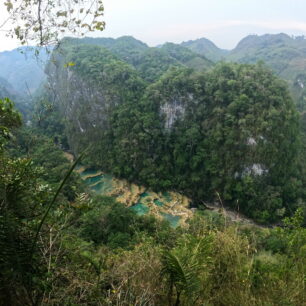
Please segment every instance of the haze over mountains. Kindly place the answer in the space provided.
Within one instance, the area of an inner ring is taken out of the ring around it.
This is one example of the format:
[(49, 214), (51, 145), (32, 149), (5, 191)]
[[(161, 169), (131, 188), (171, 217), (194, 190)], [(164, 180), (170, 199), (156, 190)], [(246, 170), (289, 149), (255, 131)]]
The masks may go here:
[(21, 94), (31, 94), (35, 92), (35, 91), (45, 79), (44, 68), (45, 63), (47, 59), (47, 53), (43, 48), (39, 52), (39, 56), (36, 56), (35, 53), (38, 49), (29, 47), (30, 48), (23, 47), (9, 51), (0, 52), (0, 77), (4, 78), (10, 85), (15, 92)]

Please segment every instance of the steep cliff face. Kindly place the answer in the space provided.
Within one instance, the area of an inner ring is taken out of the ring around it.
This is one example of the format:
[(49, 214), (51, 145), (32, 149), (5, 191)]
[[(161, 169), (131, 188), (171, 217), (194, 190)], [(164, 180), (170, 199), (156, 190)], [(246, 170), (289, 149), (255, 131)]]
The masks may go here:
[(145, 99), (147, 104), (156, 107), (155, 111), (157, 116), (159, 117), (158, 121), (162, 124), (165, 133), (171, 133), (175, 127), (177, 122), (184, 120), (187, 110), (189, 113), (190, 108), (194, 106), (193, 104), (198, 102), (194, 98), (195, 89), (191, 75), (193, 74), (191, 70), (182, 67), (180, 68), (172, 69), (167, 73), (157, 82), (147, 89)]
[[(124, 130), (116, 123), (120, 120), (125, 120), (125, 126), (130, 126), (133, 130), (137, 126), (137, 131), (142, 129), (145, 134), (149, 127), (141, 127), (136, 124), (141, 113), (146, 90), (149, 84), (159, 80), (162, 75), (175, 67), (186, 69), (185, 65), (197, 65), (197, 70), (212, 68), (212, 63), (202, 56), (197, 55), (191, 51), (179, 45), (168, 44), (160, 48), (150, 48), (144, 44), (130, 37), (123, 37), (118, 39), (64, 39), (59, 49), (53, 52), (53, 58), (49, 61), (47, 68), (49, 92), (53, 94), (66, 123), (66, 131), (71, 149), (77, 153), (91, 143), (95, 143), (95, 147), (99, 147), (97, 155), (101, 156), (104, 147), (114, 146), (114, 139), (121, 139), (116, 145), (121, 151), (128, 152), (137, 159), (133, 148), (127, 149), (127, 146), (137, 146), (128, 129)], [(158, 101), (158, 109), (155, 113), (160, 116), (157, 122), (162, 122), (165, 130), (171, 129), (177, 120), (184, 117), (186, 104), (192, 95), (185, 95), (178, 92), (177, 86), (183, 85), (182, 81), (181, 84), (174, 84), (173, 90), (170, 94), (170, 99)], [(127, 153), (124, 160), (130, 158)], [(143, 149), (151, 152), (151, 149), (145, 148)], [(109, 160), (114, 158), (109, 156)], [(118, 162), (113, 160), (113, 164)]]
[(132, 101), (138, 101), (143, 87), (143, 82), (138, 78), (134, 69), (127, 64), (119, 60), (103, 48), (96, 46), (69, 46), (68, 44), (55, 52), (46, 70), (48, 77), (48, 85), (51, 91), (56, 93), (56, 99), (62, 114), (65, 118), (68, 138), (72, 149), (76, 152), (89, 145), (93, 139), (101, 139), (101, 141), (111, 133), (111, 119), (116, 108), (125, 103)]
[(162, 105), (161, 105), (160, 109), (161, 115), (164, 115), (165, 119), (165, 129), (170, 129), (177, 120), (183, 117), (185, 112), (185, 108), (184, 104), (181, 99), (174, 99), (171, 101), (167, 102)]

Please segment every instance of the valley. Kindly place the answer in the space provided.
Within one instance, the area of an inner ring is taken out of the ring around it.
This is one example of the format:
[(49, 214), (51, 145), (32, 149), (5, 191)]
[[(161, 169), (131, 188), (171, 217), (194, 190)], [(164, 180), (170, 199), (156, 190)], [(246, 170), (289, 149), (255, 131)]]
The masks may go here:
[(211, 306), (304, 305), (306, 300), (305, 283), (306, 247), (306, 136), (305, 91), (306, 41), (304, 37), (292, 37), (285, 34), (248, 35), (232, 50), (221, 49), (205, 38), (187, 41), (180, 44), (166, 43), (153, 48), (131, 36), (115, 38), (64, 38), (48, 54), (40, 49), (30, 51), (28, 60), (16, 50), (0, 52), (0, 305), (166, 305), (173, 306), (206, 305)]

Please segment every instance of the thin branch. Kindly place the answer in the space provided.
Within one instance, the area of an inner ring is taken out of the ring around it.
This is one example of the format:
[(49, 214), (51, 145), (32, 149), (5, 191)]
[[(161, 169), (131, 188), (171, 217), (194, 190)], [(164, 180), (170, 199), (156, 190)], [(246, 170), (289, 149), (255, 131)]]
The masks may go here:
[(43, 29), (42, 25), (41, 12), (41, 4), (42, 0), (38, 0), (38, 20), (39, 24), (40, 40), (40, 44), (42, 47), (43, 43)]
[(83, 156), (83, 154), (81, 154), (76, 160), (69, 170), (56, 192), (45, 213), (41, 221), (40, 222), (34, 239), (33, 242), (30, 255), (30, 261), (32, 260), (35, 249), (35, 248), (37, 244), (38, 237), (42, 227), (48, 215), (50, 210), (56, 201), (56, 200), (58, 196), (72, 172), (76, 166)]

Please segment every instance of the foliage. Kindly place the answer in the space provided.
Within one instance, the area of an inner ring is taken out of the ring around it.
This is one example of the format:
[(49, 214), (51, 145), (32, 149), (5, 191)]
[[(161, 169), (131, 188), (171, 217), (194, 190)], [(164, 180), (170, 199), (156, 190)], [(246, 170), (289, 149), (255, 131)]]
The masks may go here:
[(279, 77), (287, 81), (291, 93), (300, 111), (305, 109), (305, 104), (305, 51), (306, 41), (304, 36), (300, 36), (294, 37), (281, 33), (279, 34), (250, 35), (242, 39), (234, 49), (230, 50), (223, 50), (217, 47), (210, 41), (204, 38), (199, 39), (192, 41), (183, 42), (181, 45), (189, 49), (198, 54), (203, 55), (214, 62), (218, 62), (222, 60), (227, 61), (242, 63), (254, 64), (258, 62), (263, 62)]
[(13, 104), (8, 98), (6, 98), (2, 100), (0, 98), (0, 155), (2, 150), (6, 139), (10, 138), (11, 134), (10, 132), (12, 128), (13, 128), (17, 127), (21, 125), (21, 117), (19, 113), (14, 109)]
[(202, 287), (207, 280), (209, 272), (209, 268), (211, 249), (212, 236), (206, 235), (203, 237), (186, 236), (181, 236), (176, 247), (170, 251), (168, 250), (163, 252), (162, 259), (162, 265), (163, 263), (162, 274), (169, 278), (169, 294), (170, 302), (173, 292), (173, 287), (175, 287), (176, 293), (176, 298), (175, 305), (179, 305), (183, 301), (183, 305), (194, 305), (194, 303), (199, 302), (199, 296), (208, 288)]
[(1, 265), (0, 286), (0, 300), (7, 305), (15, 305), (30, 304), (35, 298), (32, 291), (34, 287), (39, 289), (42, 284), (40, 278), (44, 273), (45, 266), (41, 265), (42, 259), (37, 251), (32, 255), (32, 241), (33, 241), (37, 218), (39, 218), (43, 210), (43, 204), (49, 199), (48, 192), (48, 186), (42, 184), (38, 178), (39, 174), (29, 159), (18, 159), (12, 160), (1, 155), (0, 160), (0, 216), (1, 248), (0, 261)]
[(302, 63), (304, 55), (305, 41), (304, 37), (291, 37), (283, 33), (279, 34), (273, 35), (268, 34), (260, 36), (254, 35), (250, 35), (241, 40), (235, 49), (230, 52), (228, 59), (235, 61), (246, 63), (255, 63), (262, 60), (280, 76), (287, 80), (292, 80), (294, 76), (303, 71), (303, 67), (298, 67), (297, 62)]
[(88, 212), (83, 214), (79, 221), (80, 236), (88, 241), (92, 241), (97, 245), (104, 244), (113, 249), (120, 248), (125, 248), (129, 249), (139, 242), (142, 238), (143, 235), (148, 235), (153, 237), (158, 242), (165, 242), (163, 236), (170, 236), (173, 231), (166, 222), (157, 222), (157, 220), (150, 216), (138, 217), (135, 212), (127, 208), (122, 204), (118, 203), (117, 204), (113, 198), (101, 197), (97, 197), (91, 204), (91, 208)]
[(104, 8), (101, 0), (97, 0), (87, 1), (83, 0), (71, 1), (70, 0), (57, 2), (41, 0), (35, 1), (25, 1), (23, 0), (15, 1), (8, 0), (4, 2), (9, 16), (8, 20), (1, 25), (2, 28), (7, 21), (11, 21), (14, 25), (9, 31), (9, 35), (17, 38), (24, 45), (34, 41), (38, 46), (47, 46), (51, 44), (57, 43), (61, 36), (69, 33), (81, 35), (95, 30), (102, 31), (105, 25), (104, 21), (102, 20)]
[[(45, 210), (52, 196), (50, 188), (42, 179), (44, 170), (33, 165), (39, 161), (36, 151), (47, 144), (37, 142), (37, 148), (33, 147), (29, 155), (36, 156), (33, 160), (0, 156), (1, 165), (0, 170), (0, 233), (1, 237), (0, 260), (1, 269), (0, 278), (0, 299), (7, 305), (65, 304), (84, 305), (130, 304), (135, 305), (202, 305), (206, 303), (213, 305), (279, 305), (279, 301), (292, 305), (303, 305), (305, 301), (305, 254), (306, 234), (301, 224), (303, 217), (300, 209), (294, 217), (286, 220), (284, 228), (265, 229), (249, 227), (220, 222), (221, 217), (212, 219), (208, 214), (198, 213), (190, 222), (190, 226), (174, 230), (167, 224), (150, 217), (139, 217), (131, 210), (116, 202), (112, 198), (102, 197), (92, 198), (85, 194), (79, 194), (70, 203), (64, 197), (57, 198), (57, 205), (48, 206), (48, 215)], [(46, 217), (38, 236), (38, 243), (34, 253), (32, 247), (38, 225), (44, 215)], [(24, 131), (22, 145), (29, 135)], [(49, 151), (56, 150), (49, 144)], [(11, 146), (9, 152), (15, 152)]]
[(66, 38), (62, 40), (62, 45), (72, 46), (91, 45), (100, 46), (107, 49), (120, 60), (129, 64), (135, 68), (139, 72), (139, 76), (149, 83), (156, 81), (167, 71), (172, 67), (180, 67), (182, 66), (196, 69), (200, 71), (209, 69), (214, 65), (203, 56), (197, 54), (182, 46), (176, 44), (168, 43), (159, 48), (157, 47), (150, 47), (138, 40), (129, 36), (124, 36), (117, 39), (105, 38), (86, 38), (80, 39)]
[(231, 50), (227, 55), (226, 60), (239, 62), (242, 63), (255, 63), (259, 61), (263, 62), (281, 78), (287, 81), (291, 92), (300, 110), (303, 110), (305, 106), (304, 96), (305, 78), (304, 74), (305, 70), (305, 51), (306, 41), (303, 36), (291, 37), (283, 33), (279, 34), (273, 35), (268, 34), (260, 36), (254, 35), (250, 35), (241, 40), (235, 49)]

